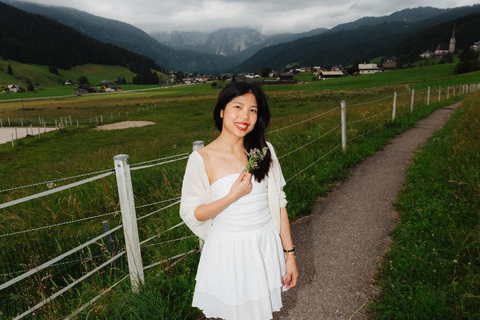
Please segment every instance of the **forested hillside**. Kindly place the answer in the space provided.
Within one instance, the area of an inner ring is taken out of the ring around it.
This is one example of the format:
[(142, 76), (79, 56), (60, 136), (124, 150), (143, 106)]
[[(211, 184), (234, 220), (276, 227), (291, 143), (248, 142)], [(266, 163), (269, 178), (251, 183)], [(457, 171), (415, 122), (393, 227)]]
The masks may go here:
[(480, 5), (470, 7), (455, 9), (432, 18), (412, 23), (394, 21), (371, 25), (362, 25), (352, 29), (335, 32), (327, 32), (323, 34), (263, 49), (246, 61), (238, 66), (234, 71), (256, 71), (263, 67), (282, 68), (288, 64), (297, 63), (304, 66), (320, 65), (325, 66), (339, 64), (347, 65), (356, 61), (363, 62), (375, 57), (382, 56), (417, 55), (428, 49), (435, 49), (439, 43), (448, 43), (452, 34), (453, 28), (456, 23), (456, 48), (462, 48), (480, 39), (480, 26), (479, 20)]
[(2, 21), (2, 28), (0, 28), (0, 57), (26, 63), (49, 65), (64, 69), (68, 69), (77, 65), (83, 65), (89, 63), (96, 64), (125, 66), (132, 70), (143, 68), (161, 69), (153, 59), (134, 53), (110, 44), (106, 44), (86, 36), (71, 28), (39, 15), (31, 14), (0, 2), (0, 21)]

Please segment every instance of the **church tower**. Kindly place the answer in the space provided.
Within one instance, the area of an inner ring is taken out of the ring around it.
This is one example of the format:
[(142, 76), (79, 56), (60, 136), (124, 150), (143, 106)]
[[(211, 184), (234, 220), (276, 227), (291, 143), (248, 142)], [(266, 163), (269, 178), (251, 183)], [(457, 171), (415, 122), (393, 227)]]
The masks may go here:
[(454, 27), (452, 37), (450, 40), (449, 47), (449, 52), (453, 54), (455, 50), (455, 24)]

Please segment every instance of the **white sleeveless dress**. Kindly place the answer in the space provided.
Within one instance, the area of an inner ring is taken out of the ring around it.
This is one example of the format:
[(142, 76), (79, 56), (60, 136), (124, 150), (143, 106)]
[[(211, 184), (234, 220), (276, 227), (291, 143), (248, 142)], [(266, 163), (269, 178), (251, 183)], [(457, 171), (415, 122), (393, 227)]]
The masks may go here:
[[(213, 219), (213, 223), (203, 248), (196, 277), (196, 284), (193, 301), (193, 306), (201, 309), (207, 317), (220, 318), (230, 320), (265, 320), (272, 319), (272, 312), (278, 311), (282, 308), (281, 295), (283, 283), (282, 277), (285, 272), (285, 261), (280, 237), (274, 226), (268, 207), (266, 179), (259, 183), (252, 176), (252, 191), (233, 203)], [(214, 182), (211, 186), (213, 201), (226, 196), (240, 174), (234, 174), (222, 178)]]

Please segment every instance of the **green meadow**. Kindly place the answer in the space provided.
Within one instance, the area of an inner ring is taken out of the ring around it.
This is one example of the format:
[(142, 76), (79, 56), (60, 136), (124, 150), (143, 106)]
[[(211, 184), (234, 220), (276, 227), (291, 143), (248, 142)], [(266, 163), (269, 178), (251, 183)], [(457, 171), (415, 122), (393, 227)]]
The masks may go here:
[(478, 164), (480, 160), (480, 110), (478, 105), (480, 94), (476, 93), (473, 97), (464, 100), (449, 122), (438, 132), (416, 153), (413, 164), (408, 173), (407, 180), (396, 202), (396, 207), (400, 214), (400, 221), (392, 234), (393, 243), (383, 262), (383, 266), (377, 276), (378, 286), (382, 289), (370, 305), (371, 318), (378, 319), (480, 319), (480, 313), (480, 178), (480, 170)]
[[(113, 168), (113, 156), (128, 153), (131, 166), (144, 162), (190, 152), (194, 141), (201, 140), (207, 144), (219, 134), (213, 126), (212, 111), (219, 91), (208, 84), (202, 84), (107, 95), (92, 95), (44, 100), (24, 101), (24, 108), (17, 100), (0, 103), (0, 118), (18, 122), (21, 117), (28, 123), (38, 123), (38, 118), (44, 118), (50, 127), (56, 118), (73, 119), (73, 124), (53, 132), (19, 140), (13, 148), (9, 143), (0, 145), (0, 204), (82, 179), (56, 180)], [(480, 82), (480, 73), (451, 77), (452, 65), (437, 65), (371, 75), (294, 85), (264, 86), (273, 117), (267, 138), (275, 147), (288, 183), (286, 189), (289, 214), (292, 220), (310, 213), (319, 198), (345, 179), (354, 165), (382, 148), (394, 136), (410, 127), (437, 108), (453, 103), (464, 97), (450, 95), (446, 101), (446, 91), (441, 91), (441, 102), (437, 103), (438, 87), (431, 84), (431, 104), (426, 106), (426, 87), (432, 83), (441, 83), (441, 87)], [(21, 245), (55, 240), (50, 253), (26, 254), (22, 261), (5, 261), (3, 276), (5, 281), (61, 253), (61, 239), (103, 233), (102, 221), (108, 221), (112, 229), (121, 223), (115, 177), (111, 175), (103, 179), (55, 194), (0, 210), (0, 244), (4, 249), (17, 245), (17, 251), (28, 250)], [(123, 281), (115, 289), (79, 315), (78, 319), (92, 318), (121, 319), (129, 318), (194, 319), (200, 313), (190, 307), (198, 254), (191, 254), (173, 267), (173, 261), (146, 271), (147, 280), (139, 295), (132, 294), (129, 281)], [(58, 266), (44, 270), (31, 279), (20, 283), (0, 295), (4, 315), (23, 310), (60, 289), (66, 283), (95, 268), (110, 254), (102, 242), (82, 251), (81, 263)], [(160, 209), (179, 197), (186, 161), (182, 160), (132, 172), (132, 177), (138, 218)], [(123, 259), (120, 264), (110, 266), (38, 311), (36, 317), (43, 319), (65, 316), (129, 273)], [(156, 237), (142, 252), (144, 266), (190, 250), (197, 245), (197, 241), (184, 226)], [(178, 206), (173, 206), (138, 222), (140, 239), (150, 238), (179, 223)], [(153, 121), (156, 125), (121, 130), (99, 131), (88, 120), (101, 117), (108, 123), (126, 120)], [(341, 148), (339, 103), (343, 100), (347, 102), (347, 153), (343, 153)], [(392, 122), (393, 91), (398, 93), (397, 118)], [(414, 110), (410, 112), (410, 87), (416, 89)], [(121, 249), (123, 241), (120, 231), (114, 236)], [(48, 181), (49, 183), (11, 190), (7, 189)], [(41, 229), (24, 233), (16, 233), (37, 228)], [(81, 120), (77, 128), (75, 119)]]

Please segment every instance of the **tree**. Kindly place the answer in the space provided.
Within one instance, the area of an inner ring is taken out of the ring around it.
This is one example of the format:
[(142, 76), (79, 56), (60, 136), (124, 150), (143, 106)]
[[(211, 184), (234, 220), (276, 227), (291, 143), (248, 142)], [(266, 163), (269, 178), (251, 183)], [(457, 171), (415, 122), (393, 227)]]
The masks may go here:
[(263, 77), (269, 77), (269, 75), (272, 71), (272, 69), (270, 68), (261, 68), (260, 71), (260, 76)]
[(13, 71), (10, 64), (8, 66), (8, 73), (9, 75), (13, 75)]
[(49, 65), (49, 72), (56, 75), (59, 75), (57, 68), (55, 66), (51, 65), (50, 67)]
[(175, 78), (177, 83), (183, 82), (184, 77), (185, 79), (185, 73), (184, 75), (183, 71), (179, 71), (175, 73)]
[(82, 76), (77, 79), (77, 83), (81, 85), (88, 85), (90, 84), (87, 77), (86, 76)]
[(27, 84), (27, 91), (29, 92), (33, 92), (34, 90), (34, 86), (31, 82)]
[(470, 46), (467, 46), (459, 56), (461, 62), (466, 62), (472, 60), (478, 59), (479, 53), (475, 51), (470, 49)]
[(212, 88), (215, 89), (216, 89), (217, 85), (216, 81), (215, 83), (214, 81), (211, 85)]

